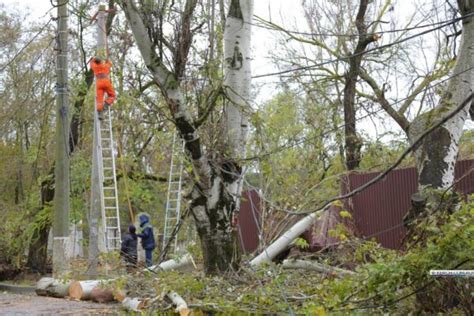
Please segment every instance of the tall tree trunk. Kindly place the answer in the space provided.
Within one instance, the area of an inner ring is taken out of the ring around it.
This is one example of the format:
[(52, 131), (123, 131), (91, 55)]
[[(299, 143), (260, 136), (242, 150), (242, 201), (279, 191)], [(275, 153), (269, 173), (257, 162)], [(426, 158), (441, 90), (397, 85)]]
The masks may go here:
[[(250, 100), (251, 76), (251, 58), (250, 54), (251, 42), (251, 24), (245, 21), (251, 22), (253, 12), (253, 2), (250, 0), (232, 0), (229, 9), (229, 13), (226, 19), (224, 37), (224, 59), (225, 63), (224, 74), (224, 79), (225, 91), (228, 101), (225, 108), (226, 122), (226, 135), (227, 139), (225, 152), (229, 154), (225, 166), (228, 174), (224, 181), (226, 190), (231, 194), (233, 210), (230, 210), (235, 218), (240, 209), (240, 204), (244, 174), (243, 169), (239, 162), (240, 158), (245, 158), (246, 154), (246, 145), (248, 130), (248, 119), (243, 110), (247, 108)], [(240, 248), (235, 247), (235, 253)], [(235, 223), (234, 218), (231, 222)]]
[[(229, 76), (227, 92), (231, 101), (226, 110), (229, 123), (227, 130), (228, 141), (236, 145), (237, 157), (232, 151), (229, 157), (220, 152), (220, 157), (211, 162), (203, 150), (198, 131), (200, 119), (193, 120), (188, 109), (180, 79), (184, 73), (189, 50), (192, 40), (192, 32), (190, 32), (190, 20), (197, 2), (193, 0), (187, 0), (175, 45), (173, 73), (163, 65), (150, 35), (151, 29), (147, 29), (140, 7), (131, 0), (126, 0), (121, 3), (144, 61), (166, 101), (173, 116), (176, 126), (185, 142), (186, 151), (193, 166), (195, 184), (191, 196), (191, 209), (201, 241), (206, 274), (216, 274), (233, 269), (239, 264), (239, 258), (236, 253), (232, 223), (233, 213), (236, 209), (240, 180), (241, 168), (235, 159), (245, 153), (243, 144), (246, 136), (246, 121), (240, 113), (241, 107), (247, 103), (250, 79), (249, 57), (250, 45), (250, 29), (245, 21), (251, 21), (251, 0), (232, 1), (230, 10), (228, 27), (240, 33), (242, 38), (238, 39), (236, 34), (228, 34), (230, 48), (226, 47), (226, 72)], [(216, 96), (211, 102), (216, 102)]]
[(356, 131), (356, 109), (355, 105), (356, 85), (359, 76), (363, 53), (371, 42), (375, 41), (377, 39), (372, 35), (367, 35), (367, 27), (365, 24), (365, 16), (369, 2), (369, 0), (360, 0), (359, 10), (358, 11), (355, 22), (359, 35), (357, 44), (352, 56), (348, 58), (349, 69), (345, 75), (345, 82), (343, 103), (345, 131), (345, 154), (346, 166), (348, 170), (354, 170), (359, 166), (361, 159), (361, 150), (362, 142)]
[[(418, 175), (419, 190), (423, 192), (426, 188), (435, 189), (447, 189), (451, 187), (454, 181), (454, 169), (459, 149), (459, 143), (465, 120), (468, 119), (472, 103), (468, 103), (458, 114), (425, 138), (424, 142), (414, 151)], [(462, 39), (456, 64), (453, 71), (453, 76), (450, 80), (446, 91), (436, 108), (419, 116), (413, 120), (408, 129), (409, 140), (413, 141), (422, 133), (447, 112), (459, 105), (472, 93), (473, 77), (473, 72), (471, 68), (474, 64), (474, 23), (471, 16), (463, 20)], [(458, 0), (459, 8), (463, 16), (473, 13), (473, 4), (464, 0)]]

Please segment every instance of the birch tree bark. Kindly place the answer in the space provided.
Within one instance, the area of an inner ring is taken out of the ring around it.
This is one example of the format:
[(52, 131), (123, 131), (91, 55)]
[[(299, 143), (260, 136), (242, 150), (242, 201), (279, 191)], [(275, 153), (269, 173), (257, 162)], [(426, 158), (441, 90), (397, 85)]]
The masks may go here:
[[(228, 141), (239, 146), (230, 153), (222, 152), (212, 156), (204, 152), (198, 129), (205, 117), (193, 119), (190, 107), (185, 97), (183, 79), (193, 38), (191, 24), (197, 0), (187, 0), (180, 18), (174, 43), (168, 42), (150, 26), (149, 16), (144, 8), (131, 0), (125, 0), (121, 3), (144, 62), (168, 106), (180, 135), (185, 142), (186, 153), (193, 167), (194, 179), (194, 187), (191, 193), (191, 209), (201, 241), (206, 274), (217, 274), (235, 268), (239, 263), (239, 257), (235, 255), (236, 251), (233, 230), (231, 223), (233, 214), (236, 209), (241, 168), (236, 161), (234, 153), (245, 154), (245, 152), (239, 152), (238, 148), (244, 148), (246, 129), (240, 128), (247, 123), (240, 113), (241, 107), (247, 103), (250, 80), (244, 83), (239, 82), (250, 77), (249, 62), (250, 44), (250, 34), (246, 35), (236, 43), (237, 35), (227, 32), (231, 48), (226, 48), (226, 52), (231, 52), (226, 60), (226, 91), (232, 104), (228, 106), (227, 116), (229, 124), (227, 129)], [(251, 17), (251, 0), (231, 1), (230, 20), (229, 28), (238, 33), (251, 31), (243, 21)], [(155, 38), (160, 38), (172, 52), (172, 67), (166, 66), (160, 57), (160, 47)], [(214, 89), (207, 99), (208, 107), (212, 108), (219, 95), (219, 89)], [(214, 152), (219, 151), (213, 147)]]
[(234, 159), (244, 158), (246, 155), (246, 145), (248, 130), (248, 120), (247, 116), (244, 112), (249, 103), (250, 98), (251, 66), (250, 48), (251, 40), (251, 24), (244, 21), (251, 21), (253, 9), (253, 2), (250, 0), (241, 1), (237, 0), (232, 0), (230, 5), (229, 12), (225, 25), (224, 42), (225, 48), (224, 55), (225, 59), (224, 78), (225, 91), (229, 102), (226, 105), (226, 111), (227, 143), (228, 151), (233, 160), (228, 162), (229, 166), (229, 176), (236, 179), (228, 184), (228, 190), (233, 195), (236, 202), (236, 210), (240, 210), (240, 200), (243, 180), (242, 178), (243, 174), (241, 166)]
[[(431, 134), (423, 141), (422, 145), (415, 150), (415, 155), (418, 174), (418, 184), (420, 192), (429, 188), (436, 189), (449, 189), (454, 181), (454, 168), (459, 149), (459, 142), (466, 119), (468, 119), (471, 103), (469, 103), (459, 113)], [(463, 19), (462, 37), (460, 48), (455, 67), (447, 88), (437, 107), (415, 118), (408, 127), (408, 137), (411, 142), (447, 112), (460, 104), (472, 93), (474, 57), (474, 23), (471, 17)], [(466, 0), (458, 0), (459, 9), (462, 16), (472, 14), (474, 4)]]

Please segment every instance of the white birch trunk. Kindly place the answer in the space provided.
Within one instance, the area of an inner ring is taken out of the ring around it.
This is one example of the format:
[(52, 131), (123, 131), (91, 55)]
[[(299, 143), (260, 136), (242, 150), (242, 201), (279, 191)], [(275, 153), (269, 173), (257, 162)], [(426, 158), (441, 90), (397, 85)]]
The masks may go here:
[(190, 315), (190, 311), (186, 302), (182, 297), (175, 292), (168, 292), (166, 295), (172, 302), (176, 307), (176, 311), (182, 316)]
[(271, 262), (278, 254), (287, 249), (290, 244), (294, 240), (306, 231), (316, 220), (320, 212), (316, 212), (308, 215), (299, 221), (269, 246), (260, 254), (249, 262), (251, 266), (258, 266), (266, 262)]
[[(422, 190), (427, 187), (438, 189), (445, 189), (450, 188), (454, 181), (454, 169), (459, 149), (459, 141), (461, 137), (465, 120), (469, 117), (470, 102), (460, 112), (431, 134), (425, 139), (420, 147), (415, 150), (415, 155), (417, 168), (419, 179), (419, 189)], [(455, 67), (453, 71), (453, 76), (450, 80), (445, 94), (442, 98), (439, 105), (433, 110), (423, 114), (416, 118), (410, 125), (408, 134), (410, 141), (413, 141), (437, 120), (443, 116), (446, 112), (462, 103), (473, 91), (473, 82), (474, 50), (474, 22), (471, 17), (463, 21), (462, 38), (460, 48)], [(472, 12), (472, 8), (468, 8), (467, 12), (463, 12), (464, 15)], [(471, 6), (467, 3), (467, 7)]]
[(158, 265), (155, 265), (145, 269), (143, 270), (145, 271), (149, 270), (154, 271), (166, 271), (175, 270), (187, 267), (193, 264), (193, 260), (191, 254), (187, 254), (182, 257), (183, 258), (177, 259), (173, 259), (165, 261)]
[[(224, 59), (225, 63), (224, 74), (224, 79), (225, 91), (228, 98), (225, 109), (226, 121), (227, 147), (230, 154), (233, 159), (246, 158), (246, 145), (248, 130), (248, 119), (246, 113), (250, 107), (251, 71), (251, 23), (253, 12), (253, 0), (232, 0), (230, 6), (229, 13), (226, 20), (224, 36)], [(241, 169), (236, 176), (238, 179), (227, 186), (227, 189), (234, 198), (236, 211), (240, 210), (240, 202), (244, 171)]]

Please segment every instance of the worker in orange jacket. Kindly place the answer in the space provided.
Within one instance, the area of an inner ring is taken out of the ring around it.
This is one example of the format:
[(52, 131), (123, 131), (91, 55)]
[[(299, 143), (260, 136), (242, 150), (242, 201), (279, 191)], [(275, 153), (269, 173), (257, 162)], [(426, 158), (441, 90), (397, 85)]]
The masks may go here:
[(116, 95), (110, 79), (110, 68), (112, 67), (112, 63), (107, 59), (104, 61), (99, 57), (93, 57), (90, 61), (90, 66), (95, 76), (96, 80), (96, 109), (100, 114), (104, 109), (104, 95), (106, 92), (107, 96), (105, 100), (106, 107), (110, 107), (114, 101)]

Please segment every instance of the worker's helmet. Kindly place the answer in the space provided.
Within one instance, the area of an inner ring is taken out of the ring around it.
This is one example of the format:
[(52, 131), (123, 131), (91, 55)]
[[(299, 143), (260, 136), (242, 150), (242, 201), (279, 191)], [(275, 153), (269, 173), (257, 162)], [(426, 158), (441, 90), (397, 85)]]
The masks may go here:
[(95, 56), (94, 59), (96, 63), (101, 63), (103, 60), (101, 57), (97, 56)]

